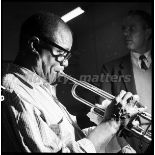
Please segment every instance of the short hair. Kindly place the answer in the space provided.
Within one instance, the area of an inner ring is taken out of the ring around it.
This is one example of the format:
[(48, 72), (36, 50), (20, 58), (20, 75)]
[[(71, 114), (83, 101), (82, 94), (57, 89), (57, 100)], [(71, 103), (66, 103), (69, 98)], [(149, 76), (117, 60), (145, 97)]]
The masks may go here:
[(52, 39), (51, 37), (57, 28), (60, 23), (64, 25), (65, 28), (69, 29), (71, 33), (73, 33), (72, 32), (68, 25), (58, 16), (52, 13), (48, 12), (38, 12), (30, 17), (22, 24), (20, 34), (19, 46), (19, 50), (22, 50), (26, 48), (28, 44), (28, 40), (33, 36), (43, 36), (50, 37)]
[(145, 11), (141, 10), (129, 10), (127, 16), (132, 16), (136, 15), (140, 16), (143, 21), (144, 21), (148, 28), (152, 28), (152, 18), (150, 14)]

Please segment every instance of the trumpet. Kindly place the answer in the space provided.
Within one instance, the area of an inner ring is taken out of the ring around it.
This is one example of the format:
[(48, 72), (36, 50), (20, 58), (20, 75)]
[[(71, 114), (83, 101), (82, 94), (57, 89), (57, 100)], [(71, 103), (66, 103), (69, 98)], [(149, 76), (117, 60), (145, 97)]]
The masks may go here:
[[(82, 98), (76, 94), (76, 90), (77, 86), (80, 86), (91, 91), (92, 92), (102, 97), (111, 101), (116, 97), (95, 86), (90, 84), (90, 83), (84, 81), (80, 81), (68, 75), (63, 72), (59, 72), (59, 76), (63, 77), (73, 82), (74, 84), (71, 91), (73, 97), (79, 101), (92, 108), (93, 108), (94, 112), (101, 117), (104, 117), (105, 110), (100, 108), (86, 100)], [(132, 125), (132, 123), (129, 124), (131, 125), (128, 125), (122, 130), (127, 131), (128, 131), (132, 133), (137, 137), (139, 138), (143, 138), (145, 142), (149, 144), (151, 142), (152, 138), (151, 139), (152, 135), (151, 130), (149, 130), (151, 126), (152, 122), (151, 124), (152, 119), (150, 114), (146, 112), (141, 112), (143, 113), (138, 113), (134, 119), (135, 121), (138, 118), (143, 118), (143, 119), (148, 121), (147, 125), (149, 125), (144, 129), (138, 125)]]

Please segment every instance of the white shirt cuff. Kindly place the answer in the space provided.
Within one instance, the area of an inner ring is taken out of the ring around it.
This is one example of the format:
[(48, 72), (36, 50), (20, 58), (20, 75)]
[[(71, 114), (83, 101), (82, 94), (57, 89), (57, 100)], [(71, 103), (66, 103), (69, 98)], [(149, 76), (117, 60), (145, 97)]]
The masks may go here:
[(88, 139), (86, 138), (84, 138), (82, 139), (78, 141), (77, 141), (80, 146), (88, 153), (96, 153), (95, 147), (94, 146), (92, 142)]
[(136, 152), (129, 144), (125, 146), (122, 148), (122, 153), (136, 153)]

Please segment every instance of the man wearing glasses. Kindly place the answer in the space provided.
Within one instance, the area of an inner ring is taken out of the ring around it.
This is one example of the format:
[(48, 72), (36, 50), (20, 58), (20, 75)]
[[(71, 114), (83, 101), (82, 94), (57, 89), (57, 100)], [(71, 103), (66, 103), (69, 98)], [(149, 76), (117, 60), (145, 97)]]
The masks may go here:
[[(21, 28), (19, 52), (13, 64), (9, 65), (2, 79), (2, 81), (4, 100), (2, 103), (2, 152), (70, 152), (82, 152), (86, 153), (93, 152), (104, 152), (106, 146), (113, 136), (119, 129), (122, 120), (116, 118), (110, 113), (114, 108), (114, 104), (110, 104), (106, 110), (104, 119), (98, 126), (89, 128), (82, 131), (76, 123), (76, 117), (68, 113), (66, 109), (57, 99), (55, 91), (55, 83), (60, 71), (63, 71), (68, 65), (68, 60), (73, 41), (72, 37), (72, 33), (70, 29), (60, 18), (53, 14), (49, 13), (39, 13), (34, 15), (33, 15), (24, 22)], [(112, 103), (120, 104), (125, 108), (131, 105), (137, 114), (138, 110), (133, 105), (127, 104), (127, 99), (135, 96), (130, 93), (122, 91)]]

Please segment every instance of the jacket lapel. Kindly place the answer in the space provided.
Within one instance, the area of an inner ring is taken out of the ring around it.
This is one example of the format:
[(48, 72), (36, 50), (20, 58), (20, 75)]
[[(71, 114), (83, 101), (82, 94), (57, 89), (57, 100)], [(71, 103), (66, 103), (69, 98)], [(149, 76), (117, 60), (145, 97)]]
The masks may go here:
[(120, 74), (125, 76), (127, 76), (123, 78), (123, 82), (126, 89), (126, 91), (131, 92), (134, 94), (135, 94), (137, 93), (135, 83), (134, 77), (132, 64), (131, 59), (131, 57), (129, 53), (120, 63), (119, 68), (120, 66)]

